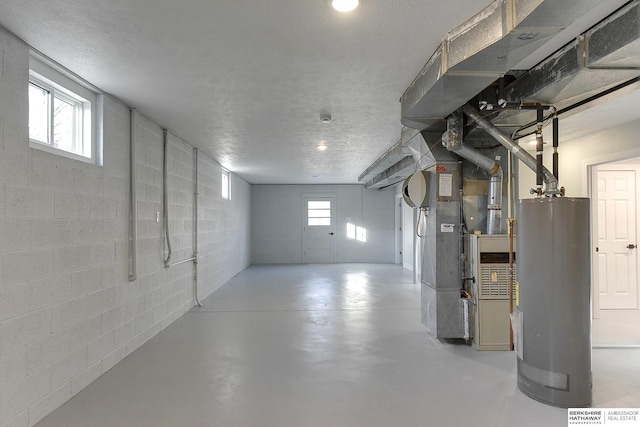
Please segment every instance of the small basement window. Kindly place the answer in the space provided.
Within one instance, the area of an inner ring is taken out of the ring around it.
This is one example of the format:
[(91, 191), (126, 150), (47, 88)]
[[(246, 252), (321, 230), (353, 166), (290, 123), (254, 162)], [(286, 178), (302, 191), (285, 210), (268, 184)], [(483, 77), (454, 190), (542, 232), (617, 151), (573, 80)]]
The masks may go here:
[(51, 67), (31, 56), (28, 89), (29, 111), (29, 139), (31, 147), (45, 150), (83, 161), (97, 163), (99, 158), (96, 147), (96, 94), (59, 70)]
[(221, 190), (222, 198), (228, 200), (230, 200), (230, 187), (229, 172), (225, 170), (223, 170), (221, 176)]

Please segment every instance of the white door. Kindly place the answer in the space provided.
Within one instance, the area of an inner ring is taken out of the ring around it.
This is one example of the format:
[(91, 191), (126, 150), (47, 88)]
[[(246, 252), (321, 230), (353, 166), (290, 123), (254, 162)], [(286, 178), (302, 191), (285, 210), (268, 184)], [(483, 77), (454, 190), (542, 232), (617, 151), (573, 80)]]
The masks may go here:
[(396, 243), (395, 250), (396, 248), (395, 263), (398, 264), (403, 264), (403, 211), (402, 207), (403, 203), (402, 195), (397, 195), (395, 201), (396, 205), (395, 214), (395, 233)]
[(336, 237), (335, 212), (335, 197), (303, 197), (303, 263), (335, 263), (335, 241)]
[(597, 273), (599, 304), (600, 309), (638, 309), (637, 261), (636, 208), (636, 168), (613, 165), (598, 166), (596, 183), (597, 189), (597, 228)]

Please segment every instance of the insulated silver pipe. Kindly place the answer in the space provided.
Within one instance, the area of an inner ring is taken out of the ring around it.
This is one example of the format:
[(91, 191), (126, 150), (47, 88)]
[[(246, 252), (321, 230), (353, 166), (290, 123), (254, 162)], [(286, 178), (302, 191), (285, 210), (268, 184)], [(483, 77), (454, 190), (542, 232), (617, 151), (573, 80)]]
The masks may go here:
[(198, 201), (199, 195), (198, 186), (199, 182), (198, 175), (198, 149), (194, 147), (194, 259), (193, 257), (194, 265), (194, 298), (196, 306), (201, 307), (203, 306), (198, 297)]
[(488, 203), (487, 234), (501, 234), (502, 232), (501, 228), (502, 216), (502, 198), (503, 174), (501, 167), (496, 174), (492, 175), (490, 179), (488, 199)]
[(129, 272), (128, 279), (131, 283), (137, 279), (137, 209), (136, 186), (136, 146), (135, 142), (136, 138), (136, 109), (130, 109), (130, 183), (129, 194), (130, 198), (129, 207), (129, 230), (130, 234), (129, 238), (130, 244), (129, 249), (131, 256), (131, 269)]
[(519, 163), (513, 154), (514, 153), (509, 152), (509, 188), (510, 192), (509, 203), (509, 213), (508, 211), (509, 218), (513, 218), (515, 215), (515, 208), (516, 202), (519, 198), (519, 182), (518, 178), (519, 168)]
[(486, 171), (491, 175), (497, 174), (499, 170), (501, 175), (502, 174), (500, 165), (494, 160), (465, 145), (463, 145), (458, 148), (451, 151), (475, 164), (480, 167)]
[(195, 257), (192, 257), (181, 261), (179, 261), (169, 264), (169, 266), (174, 266), (182, 264), (189, 262), (191, 262), (195, 260)]
[(166, 269), (171, 265), (170, 262), (172, 255), (172, 250), (170, 238), (168, 219), (168, 185), (167, 181), (168, 167), (168, 131), (163, 128), (163, 227), (164, 237), (166, 244), (167, 253), (164, 259), (164, 265)]
[[(465, 114), (476, 122), (476, 124), (504, 146), (529, 168), (535, 172), (537, 168), (537, 160), (527, 152), (509, 137), (501, 131), (488, 120), (481, 116), (479, 112), (469, 104), (465, 104), (463, 110)], [(558, 181), (546, 167), (543, 167), (543, 178), (546, 185), (546, 189), (545, 193), (549, 195), (555, 195), (560, 194), (558, 187)]]

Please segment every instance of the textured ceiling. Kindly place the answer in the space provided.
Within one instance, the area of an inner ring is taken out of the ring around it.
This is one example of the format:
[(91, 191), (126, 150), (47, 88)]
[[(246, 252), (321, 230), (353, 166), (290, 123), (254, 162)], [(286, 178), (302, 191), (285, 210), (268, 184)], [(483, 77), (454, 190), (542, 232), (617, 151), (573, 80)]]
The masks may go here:
[[(115, 96), (252, 183), (356, 183), (358, 175), (400, 137), (400, 97), (448, 31), (457, 26), (491, 3), (487, 0), (364, 0), (354, 13), (342, 14), (330, 9), (329, 0), (135, 0), (83, 0), (0, 0), (0, 24), (35, 48), (107, 92)], [(321, 123), (320, 116), (326, 112), (334, 118), (329, 124)], [(330, 148), (322, 153), (314, 148), (323, 140)]]

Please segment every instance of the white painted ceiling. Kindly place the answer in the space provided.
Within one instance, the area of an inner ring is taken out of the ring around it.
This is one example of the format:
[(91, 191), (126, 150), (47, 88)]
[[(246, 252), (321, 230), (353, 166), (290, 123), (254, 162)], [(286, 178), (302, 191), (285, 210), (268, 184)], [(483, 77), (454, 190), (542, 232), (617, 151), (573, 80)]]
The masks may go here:
[[(329, 0), (83, 0), (0, 0), (0, 24), (30, 45), (143, 114), (254, 184), (356, 183), (358, 175), (400, 138), (401, 131), (399, 98), (450, 29), (455, 28), (489, 4), (490, 0), (362, 0), (359, 9), (347, 15), (332, 10)], [(606, 0), (590, 19), (603, 17), (625, 1)], [(328, 125), (319, 120), (322, 113), (330, 113), (333, 119)], [(322, 140), (330, 147), (323, 153), (315, 148)]]

